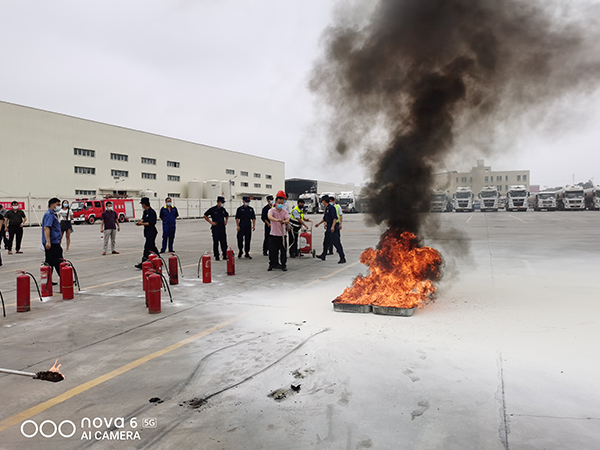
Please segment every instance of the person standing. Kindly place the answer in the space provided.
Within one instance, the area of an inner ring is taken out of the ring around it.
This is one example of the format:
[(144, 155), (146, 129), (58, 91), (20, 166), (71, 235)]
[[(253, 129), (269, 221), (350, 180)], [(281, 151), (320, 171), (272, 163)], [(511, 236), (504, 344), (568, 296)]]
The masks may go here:
[(330, 242), (332, 242), (340, 257), (339, 264), (342, 264), (346, 262), (345, 255), (339, 237), (339, 224), (337, 221), (337, 213), (334, 206), (329, 203), (329, 196), (326, 195), (322, 197), (321, 201), (325, 209), (323, 220), (316, 224), (315, 227), (319, 227), (319, 225), (325, 222), (326, 226), (325, 232), (325, 236), (323, 244), (323, 250), (322, 254), (317, 256), (319, 259), (326, 260), (327, 249), (329, 248)]
[(249, 255), (252, 231), (253, 233), (255, 231), (256, 217), (254, 209), (250, 205), (250, 196), (243, 196), (243, 205), (237, 208), (235, 219), (237, 228), (237, 237), (239, 253), (237, 258), (241, 258), (245, 251), (245, 258), (250, 259), (253, 258)]
[[(45, 250), (45, 263), (54, 268), (60, 279), (60, 264), (63, 257), (63, 251), (60, 244), (61, 240), (61, 230), (57, 214), (61, 209), (61, 201), (57, 198), (51, 198), (48, 203), (48, 209), (44, 215), (42, 221), (42, 244)], [(58, 283), (53, 282), (54, 285)]]
[(159, 213), (159, 216), (163, 224), (163, 231), (161, 253), (165, 252), (168, 244), (169, 252), (174, 252), (173, 246), (176, 228), (176, 220), (179, 216), (177, 208), (172, 203), (172, 198), (168, 197), (165, 200), (166, 206), (162, 207)]
[(309, 229), (305, 222), (311, 222), (311, 220), (303, 217), (305, 201), (303, 199), (299, 199), (296, 206), (292, 210), (290, 216), (290, 234), (289, 232), (290, 241), (289, 246), (290, 258), (294, 258), (298, 257), (298, 242), (301, 228)]
[(158, 250), (156, 246), (156, 238), (158, 233), (156, 228), (157, 216), (155, 210), (151, 207), (149, 197), (143, 197), (140, 202), (144, 210), (144, 212), (141, 220), (136, 223), (137, 226), (144, 226), (144, 232), (145, 242), (142, 262), (134, 266), (139, 269), (142, 269), (142, 263), (148, 259), (151, 252), (158, 254)]
[(17, 201), (12, 201), (12, 209), (5, 214), (5, 228), (7, 228), (9, 233), (8, 244), (8, 254), (12, 254), (13, 241), (16, 235), (16, 253), (23, 253), (21, 250), (21, 245), (23, 234), (23, 227), (27, 220), (25, 213), (19, 207)]
[[(339, 204), (338, 205), (334, 196), (330, 196), (329, 198), (330, 202), (334, 207), (337, 215), (337, 219), (336, 219), (339, 224), (340, 236), (340, 243), (341, 241), (341, 234), (343, 218), (343, 211), (340, 205)], [(330, 242), (330, 246), (329, 246), (327, 254), (329, 255), (333, 255), (333, 242)]]
[(73, 211), (71, 211), (70, 206), (68, 200), (63, 200), (61, 209), (58, 213), (58, 218), (60, 223), (61, 233), (61, 241), (62, 243), (62, 238), (66, 233), (66, 253), (69, 253), (72, 228)]
[(8, 249), (8, 231), (6, 227), (5, 226), (5, 215), (7, 211), (4, 207), (4, 205), (0, 203), (0, 249), (2, 244), (7, 251)]
[(106, 255), (108, 247), (109, 239), (111, 244), (111, 250), (112, 254), (120, 254), (116, 249), (116, 233), (121, 230), (117, 215), (113, 208), (113, 203), (109, 201), (110, 202), (106, 202), (106, 209), (101, 216), (101, 225), (100, 232), (104, 234), (103, 251), (102, 255)]
[(213, 252), (216, 261), (220, 260), (219, 255), (219, 243), (220, 245), (224, 260), (226, 259), (227, 245), (226, 226), (227, 226), (229, 214), (224, 207), (225, 199), (223, 196), (217, 196), (217, 204), (206, 211), (203, 216), (206, 221), (211, 224), (211, 228), (213, 243)]
[(269, 264), (268, 271), (271, 271), (275, 268), (281, 268), (282, 271), (287, 271), (287, 251), (285, 243), (286, 230), (290, 216), (287, 210), (284, 209), (285, 194), (280, 190), (277, 194), (275, 207), (269, 210), (268, 214), (268, 218), (271, 224), (269, 243)]
[(268, 203), (263, 207), (261, 215), (261, 219), (264, 224), (264, 230), (263, 251), (263, 255), (268, 257), (270, 229), (271, 224), (268, 218), (268, 214), (269, 210), (273, 207), (274, 202), (272, 194), (266, 197)]

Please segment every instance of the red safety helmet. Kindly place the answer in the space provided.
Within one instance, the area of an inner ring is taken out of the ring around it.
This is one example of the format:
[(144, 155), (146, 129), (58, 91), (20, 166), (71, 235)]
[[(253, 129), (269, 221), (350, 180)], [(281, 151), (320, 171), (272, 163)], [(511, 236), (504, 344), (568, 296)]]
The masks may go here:
[(276, 197), (284, 197), (282, 198), (287, 199), (286, 193), (283, 191), (281, 190), (277, 192)]

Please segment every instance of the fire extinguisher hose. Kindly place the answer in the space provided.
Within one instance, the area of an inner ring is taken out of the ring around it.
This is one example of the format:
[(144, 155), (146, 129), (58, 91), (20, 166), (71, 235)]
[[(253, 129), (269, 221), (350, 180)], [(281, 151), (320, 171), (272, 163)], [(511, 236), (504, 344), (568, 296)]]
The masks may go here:
[(157, 274), (160, 275), (162, 280), (161, 279), (164, 288), (165, 286), (167, 291), (168, 291), (170, 298), (170, 302), (173, 303), (173, 300), (169, 286), (164, 275), (160, 273)]
[(3, 313), (3, 317), (6, 317), (5, 305), (3, 296), (1, 290), (0, 293), (0, 297), (2, 304)]
[(30, 276), (33, 280), (36, 286), (40, 300), (40, 301), (44, 301), (42, 299), (41, 292), (38, 285), (36, 278), (30, 272), (22, 271), (20, 273), (26, 274)]
[(81, 291), (81, 289), (79, 281), (77, 272), (75, 267), (71, 261), (64, 259), (63, 260), (63, 261), (68, 263), (73, 269), (74, 276), (75, 282), (78, 288), (78, 291)]
[(170, 275), (168, 267), (165, 261), (160, 254), (156, 255), (161, 259), (163, 263), (163, 267), (164, 267), (166, 271), (168, 276), (170, 277)]
[(180, 259), (178, 255), (174, 253), (171, 253), (172, 255), (176, 257), (178, 261), (179, 267), (181, 274), (182, 277), (184, 277), (184, 275)]

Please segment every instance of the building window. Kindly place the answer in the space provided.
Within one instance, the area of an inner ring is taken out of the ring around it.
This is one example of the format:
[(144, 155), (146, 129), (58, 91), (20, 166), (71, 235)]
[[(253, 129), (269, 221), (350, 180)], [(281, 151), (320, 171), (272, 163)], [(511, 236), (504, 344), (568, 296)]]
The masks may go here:
[(230, 185), (233, 186), (235, 186), (235, 181), (231, 180), (233, 181), (230, 181)]
[(517, 181), (521, 181), (521, 175), (517, 175)]
[(266, 173), (265, 178), (270, 180), (271, 178), (272, 180), (272, 175), (267, 174)]
[(505, 181), (508, 181), (508, 175), (505, 176)]
[(456, 183), (460, 182), (459, 181), (459, 179), (457, 176), (456, 178)]
[(141, 163), (143, 164), (156, 165), (156, 159), (153, 158), (141, 157)]
[(111, 153), (111, 160), (125, 161), (126, 163), (128, 160), (128, 155), (123, 154)]
[(270, 184), (266, 184), (266, 189), (272, 189), (272, 185)]
[(500, 185), (497, 186), (498, 191), (502, 191), (502, 186)]
[(507, 184), (505, 187), (506, 191), (510, 190), (509, 189), (509, 187)]
[(502, 176), (497, 176), (497, 180), (495, 181), (502, 181)]
[(75, 190), (75, 195), (96, 196), (96, 191), (94, 190)]
[(485, 179), (486, 184), (489, 180), (489, 178), (487, 175), (485, 178)]
[(248, 187), (248, 183), (246, 182), (242, 182), (240, 183), (242, 187)]
[(467, 177), (462, 177), (462, 182), (466, 183), (467, 179)]
[(254, 183), (254, 188), (261, 188), (261, 184), (259, 183)]
[(179, 168), (180, 167), (180, 163), (179, 162), (171, 161), (167, 161), (167, 165), (168, 167), (172, 167)]
[(95, 150), (82, 149), (78, 148), (74, 148), (74, 155), (78, 156), (95, 157)]
[(523, 181), (527, 181), (527, 175), (523, 175)]
[(470, 177), (470, 183), (474, 182), (473, 181), (473, 177)]
[(254, 177), (257, 178), (261, 178), (261, 174), (259, 173), (254, 173)]
[(111, 175), (114, 177), (128, 177), (128, 171), (120, 170), (116, 170), (112, 169), (111, 171)]
[(235, 175), (235, 170), (231, 169), (226, 169), (226, 174), (231, 175)]
[(246, 176), (246, 177), (248, 176), (248, 172), (246, 171), (241, 171), (240, 174), (242, 176)]
[(487, 167), (485, 170), (486, 173), (490, 171), (489, 170)]
[(154, 173), (143, 173), (142, 171), (141, 176), (144, 179), (156, 179), (156, 174)]
[(179, 182), (180, 180), (180, 176), (172, 175), (167, 175), (167, 180), (170, 181), (174, 181)]
[(87, 167), (75, 166), (74, 168), (74, 172), (78, 174), (88, 174), (95, 175), (95, 168)]
[(179, 198), (181, 197), (180, 193), (168, 193), (167, 196), (173, 198)]

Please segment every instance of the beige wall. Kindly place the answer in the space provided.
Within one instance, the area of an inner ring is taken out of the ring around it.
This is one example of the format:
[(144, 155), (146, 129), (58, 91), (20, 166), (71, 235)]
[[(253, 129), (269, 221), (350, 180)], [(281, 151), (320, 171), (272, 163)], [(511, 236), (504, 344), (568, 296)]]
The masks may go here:
[[(186, 198), (188, 182), (192, 180), (223, 180), (226, 187), (229, 180), (237, 175), (231, 194), (237, 197), (247, 193), (262, 196), (284, 188), (285, 170), (283, 162), (106, 124), (8, 103), (0, 101), (0, 150), (3, 172), (0, 182), (0, 196), (43, 196), (74, 197), (76, 190), (95, 190), (98, 197), (113, 190), (126, 191), (133, 196), (139, 196), (144, 190), (151, 190), (157, 193), (157, 198), (162, 198), (171, 193), (177, 193)], [(128, 176), (117, 183), (111, 173), (112, 169), (129, 171)], [(75, 174), (74, 166), (95, 168), (95, 175)], [(95, 157), (79, 156), (74, 155), (74, 148), (95, 150)], [(111, 153), (128, 154), (128, 162), (111, 160)], [(142, 164), (141, 157), (156, 159), (156, 165)], [(155, 180), (142, 178), (142, 172), (157, 174)], [(167, 167), (167, 160), (181, 163), (179, 168)], [(167, 175), (179, 176), (181, 181), (167, 181)], [(227, 169), (235, 170), (235, 175), (226, 174)], [(241, 171), (247, 171), (250, 176), (240, 176)], [(249, 187), (242, 187), (240, 182), (247, 182)], [(254, 173), (260, 174), (261, 178), (255, 178)], [(254, 187), (254, 183), (258, 183), (261, 187)], [(267, 174), (273, 178), (266, 179)]]
[(485, 166), (480, 159), (477, 166), (472, 168), (470, 172), (449, 172), (435, 175), (435, 187), (439, 189), (447, 189), (453, 194), (458, 186), (470, 186), (477, 195), (484, 186), (497, 186), (502, 196), (505, 196), (509, 187), (513, 185), (525, 185), (529, 191), (530, 183), (530, 170), (504, 171), (496, 171), (492, 170), (491, 166)]

